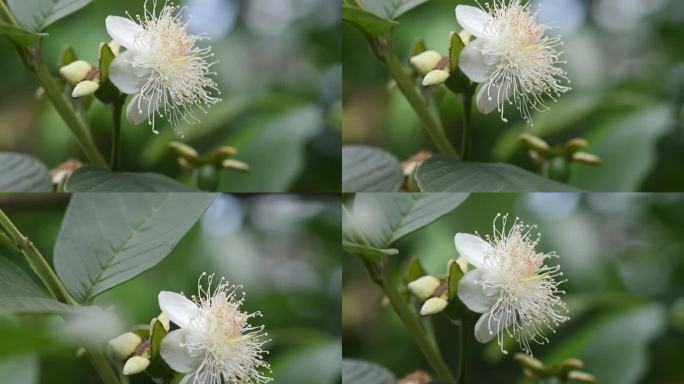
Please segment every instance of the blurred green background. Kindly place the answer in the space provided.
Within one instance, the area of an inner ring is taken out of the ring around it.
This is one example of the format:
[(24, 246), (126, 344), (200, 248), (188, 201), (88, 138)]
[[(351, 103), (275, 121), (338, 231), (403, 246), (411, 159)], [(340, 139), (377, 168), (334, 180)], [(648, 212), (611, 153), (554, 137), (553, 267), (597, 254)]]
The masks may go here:
[[(224, 145), (235, 145), (241, 153), (236, 157), (251, 164), (254, 171), (250, 176), (227, 171), (222, 175), (220, 190), (232, 192), (337, 191), (340, 183), (340, 104), (341, 73), (340, 6), (338, 1), (322, 0), (181, 0), (177, 3), (186, 6), (185, 15), (191, 15), (188, 27), (191, 34), (207, 33), (218, 63), (214, 68), (223, 101), (209, 109), (207, 116), (199, 113), (202, 123), (183, 127), (186, 142), (202, 152)], [(48, 101), (36, 99), (37, 82), (24, 67), (8, 41), (0, 39), (0, 73), (5, 74), (0, 85), (0, 150), (31, 153), (52, 168), (70, 158), (84, 159), (69, 131)], [(67, 43), (74, 47), (79, 58), (96, 63), (99, 43), (110, 41), (104, 22), (106, 15), (142, 14), (144, 1), (138, 0), (97, 0), (46, 30), (51, 35), (44, 40), (45, 57), (54, 74), (60, 52)], [(159, 127), (160, 135), (154, 135), (146, 123), (135, 127), (123, 123), (122, 169), (128, 171), (154, 171), (187, 181), (190, 175), (180, 170), (166, 145), (170, 140), (180, 140), (169, 126)], [(110, 147), (111, 115), (101, 103), (94, 102), (88, 114), (99, 148), (107, 157)]]
[[(400, 240), (396, 245), (401, 253), (389, 260), (398, 283), (409, 257), (418, 256), (429, 274), (445, 275), (448, 260), (458, 256), (453, 243), (453, 235), (458, 232), (490, 234), (493, 219), (497, 213), (509, 213), (513, 217), (518, 216), (528, 224), (536, 224), (542, 237), (537, 250), (546, 252), (556, 251), (560, 257), (551, 261), (559, 263), (567, 282), (562, 284), (571, 319), (559, 327), (547, 345), (532, 345), (533, 355), (548, 364), (574, 357), (584, 359), (585, 371), (597, 376), (597, 383), (634, 383), (667, 384), (684, 382), (684, 366), (680, 363), (684, 357), (684, 240), (684, 196), (661, 194), (474, 194), (455, 210), (432, 224)], [(360, 358), (384, 365), (400, 378), (418, 369), (430, 371), (429, 367), (391, 307), (382, 305), (382, 291), (370, 280), (360, 260), (345, 254), (343, 289), (343, 345), (345, 358)], [(522, 370), (511, 358), (519, 349), (515, 342), (507, 346), (510, 355), (503, 355), (495, 341), (482, 346), (474, 341), (471, 328), (466, 377), (468, 383), (522, 383)], [(458, 331), (442, 316), (433, 317), (438, 341), (447, 361), (455, 371), (458, 360)]]
[[(264, 317), (255, 319), (255, 323), (265, 324), (271, 342), (265, 346), (271, 353), (265, 358), (272, 364), (274, 383), (337, 383), (340, 379), (341, 342), (340, 333), (342, 269), (340, 263), (340, 200), (333, 196), (258, 195), (250, 196), (221, 195), (173, 252), (158, 266), (136, 278), (105, 293), (94, 300), (97, 305), (112, 306), (122, 315), (124, 328), (136, 324), (146, 324), (159, 313), (157, 295), (160, 290), (180, 291), (191, 294), (197, 291), (197, 281), (202, 272), (224, 276), (233, 283), (244, 285), (246, 295), (245, 311), (261, 311)], [(17, 383), (96, 383), (100, 381), (85, 357), (75, 357), (77, 346), (70, 346), (45, 336), (51, 330), (31, 328), (48, 324), (32, 321), (27, 317), (19, 324), (0, 321), (0, 372), (2, 378), (15, 378)], [(54, 244), (68, 200), (68, 196), (22, 195), (0, 199), (0, 206), (23, 233), (32, 239), (46, 258), (51, 259)], [(33, 381), (20, 377), (22, 370), (2, 360), (8, 351), (36, 344), (40, 354), (40, 380)], [(131, 378), (131, 383), (148, 383), (143, 374)], [(0, 249), (5, 256), (12, 255)]]
[[(473, 161), (510, 162), (531, 170), (535, 167), (516, 138), (522, 131), (538, 134), (554, 146), (574, 137), (583, 137), (591, 143), (587, 151), (598, 154), (605, 161), (599, 168), (578, 164), (574, 165), (570, 184), (591, 191), (684, 191), (684, 178), (679, 167), (684, 160), (684, 133), (682, 107), (684, 96), (684, 1), (675, 0), (533, 0), (533, 7), (541, 5), (540, 22), (558, 26), (555, 32), (563, 35), (566, 66), (573, 90), (561, 97), (558, 102), (549, 104), (551, 111), (534, 115), (534, 127), (526, 126), (513, 106), (507, 109), (508, 124), (502, 122), (496, 113), (485, 115), (473, 113)], [(382, 147), (404, 160), (422, 149), (435, 150), (410, 107), (398, 91), (387, 92), (389, 77), (380, 63), (373, 55), (362, 35), (353, 27), (345, 24), (343, 28), (343, 140), (345, 144), (359, 143)], [(408, 67), (408, 53), (414, 38), (423, 38), (429, 48), (447, 54), (449, 32), (461, 30), (453, 13), (457, 4), (475, 4), (469, 0), (432, 0), (400, 17), (394, 35), (395, 48)], [(449, 94), (440, 105), (446, 131), (454, 145), (460, 143), (462, 101)]]

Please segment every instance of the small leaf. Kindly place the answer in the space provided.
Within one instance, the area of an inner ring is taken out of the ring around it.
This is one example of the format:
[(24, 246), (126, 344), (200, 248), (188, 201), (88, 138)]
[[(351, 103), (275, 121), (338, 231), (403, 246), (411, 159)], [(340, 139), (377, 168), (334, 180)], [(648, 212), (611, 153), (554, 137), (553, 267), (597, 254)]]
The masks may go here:
[(32, 44), (46, 34), (41, 34), (30, 31), (25, 30), (16, 26), (5, 22), (0, 19), (0, 36), (5, 36), (16, 44), (24, 46)]
[(342, 359), (342, 384), (396, 384), (397, 380), (391, 372), (385, 368), (377, 364), (361, 360), (353, 359)]
[(154, 360), (159, 354), (161, 342), (168, 332), (165, 329), (162, 323), (158, 319), (154, 321), (152, 327), (152, 331), (150, 335), (150, 344), (151, 360)]
[(347, 241), (342, 241), (342, 247), (345, 252), (356, 255), (361, 256), (371, 261), (375, 261), (380, 259), (386, 256), (396, 255), (399, 253), (397, 249), (380, 249), (363, 245), (358, 244)]
[(68, 206), (54, 250), (54, 262), (55, 270), (73, 297), (82, 302), (90, 300), (101, 293), (131, 279), (158, 264), (171, 252), (214, 200), (216, 194), (194, 193), (120, 193), (74, 194)]
[(464, 276), (464, 274), (457, 262), (454, 260), (450, 260), (448, 266), (447, 284), (449, 299), (449, 301), (453, 300), (456, 296), (460, 279)]
[(427, 275), (424, 268), (421, 263), (419, 257), (412, 257), (407, 266), (407, 268), (403, 277), (403, 283), (407, 284), (414, 281), (423, 276)]
[(5, 192), (48, 192), (52, 191), (52, 184), (49, 172), (46, 166), (30, 156), (22, 154), (9, 152), (0, 152), (0, 191)]
[(424, 52), (428, 50), (425, 42), (424, 39), (420, 38), (416, 38), (413, 43), (410, 50), (410, 57), (416, 56), (419, 54)]
[(353, 25), (363, 32), (373, 37), (380, 37), (392, 30), (398, 23), (394, 21), (383, 18), (374, 13), (355, 6), (343, 5), (342, 8), (342, 16), (343, 20)]
[(114, 172), (95, 166), (90, 165), (80, 168), (72, 174), (66, 182), (65, 189), (68, 192), (181, 192), (190, 192), (194, 190), (180, 183), (175, 180), (159, 174), (151, 173), (128, 173)]
[(51, 24), (77, 11), (90, 3), (93, 0), (8, 0), (7, 4), (21, 25), (29, 30), (37, 32), (41, 31)]
[(401, 170), (399, 161), (391, 154), (381, 149), (365, 146), (347, 145), (342, 148), (342, 188), (343, 192), (394, 192), (399, 190), (403, 180), (403, 175)]
[(428, 159), (419, 167), (416, 173), (416, 179), (422, 192), (564, 192), (579, 191), (574, 188), (562, 183), (556, 182), (509, 164), (462, 162), (445, 156), (437, 155)]

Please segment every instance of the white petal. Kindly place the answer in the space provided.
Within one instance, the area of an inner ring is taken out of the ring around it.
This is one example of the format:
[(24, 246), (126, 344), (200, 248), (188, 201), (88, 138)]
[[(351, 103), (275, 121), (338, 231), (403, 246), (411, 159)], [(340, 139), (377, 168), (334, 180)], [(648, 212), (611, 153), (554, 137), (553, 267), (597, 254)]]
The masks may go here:
[(463, 5), (458, 5), (455, 10), (456, 17), (459, 24), (468, 32), (477, 37), (483, 37), (484, 33), (485, 25), (491, 20), (491, 16), (478, 7)]
[(457, 295), (462, 302), (473, 312), (482, 313), (488, 312), (498, 299), (500, 292), (498, 289), (490, 288), (484, 288), (480, 282), (488, 278), (488, 273), (484, 268), (479, 268), (472, 271), (467, 272), (461, 279), (458, 286)]
[(509, 325), (508, 322), (500, 325), (498, 319), (491, 317), (490, 313), (484, 313), (479, 319), (475, 325), (474, 329), (475, 339), (480, 343), (486, 343), (494, 338), (497, 334), (497, 333), (502, 331)]
[(195, 375), (193, 374), (188, 374), (190, 375), (185, 375), (181, 381), (180, 380), (179, 384), (191, 384), (193, 381), (195, 377)]
[(512, 95), (512, 87), (507, 86), (505, 91), (502, 91), (500, 87), (489, 83), (483, 84), (478, 92), (476, 99), (477, 108), (482, 114), (487, 114), (497, 110), (498, 106), (501, 105), (503, 100)]
[[(185, 329), (181, 329), (170, 332), (163, 340), (161, 344), (160, 353), (165, 362), (174, 370), (181, 373), (190, 373), (195, 371), (200, 365), (206, 352), (198, 342), (200, 339), (198, 334), (193, 331)], [(188, 344), (192, 344), (193, 348), (188, 348)]]
[(129, 50), (120, 54), (116, 57), (115, 57), (110, 66), (110, 71), (109, 78), (116, 87), (122, 92), (128, 94), (135, 94), (140, 91), (147, 80), (147, 73), (135, 68), (132, 63), (137, 52)]
[(482, 267), (484, 262), (485, 255), (492, 250), (492, 246), (487, 242), (478, 236), (465, 233), (457, 233), (454, 237), (454, 242), (457, 252), (471, 264), (477, 267)]
[(108, 33), (115, 42), (129, 49), (134, 48), (135, 37), (138, 32), (141, 31), (141, 27), (130, 19), (117, 16), (107, 16), (105, 21), (106, 23), (106, 29)]
[(159, 106), (158, 103), (159, 98), (155, 97), (151, 103), (149, 98), (144, 98), (138, 95), (137, 95), (132, 98), (127, 107), (127, 117), (129, 122), (134, 125), (137, 125), (147, 120), (149, 116), (157, 110)]
[(168, 316), (170, 320), (181, 328), (187, 328), (193, 318), (197, 316), (199, 309), (195, 303), (182, 295), (174, 292), (163, 291), (159, 293), (158, 298), (160, 309)]
[(468, 44), (461, 52), (459, 60), (459, 67), (464, 74), (472, 81), (478, 83), (482, 83), (489, 80), (492, 73), (491, 66), (489, 66), (485, 60), (485, 55), (482, 51), (485, 43), (483, 40), (479, 39)]

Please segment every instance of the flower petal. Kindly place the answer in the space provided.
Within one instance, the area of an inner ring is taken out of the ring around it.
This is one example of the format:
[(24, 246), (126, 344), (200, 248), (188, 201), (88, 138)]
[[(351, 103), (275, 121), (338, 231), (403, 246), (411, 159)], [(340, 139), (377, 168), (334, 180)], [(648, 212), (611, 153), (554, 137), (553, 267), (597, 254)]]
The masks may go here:
[(195, 375), (193, 374), (187, 374), (189, 375), (185, 375), (181, 381), (180, 380), (179, 384), (192, 384), (195, 378)]
[(501, 87), (488, 82), (482, 85), (479, 90), (476, 99), (477, 108), (482, 114), (487, 114), (497, 110), (498, 106), (502, 104), (503, 99), (511, 96), (512, 91), (512, 87), (508, 86), (506, 87), (506, 91), (502, 91)]
[(182, 295), (174, 292), (164, 291), (159, 293), (158, 299), (161, 310), (168, 316), (170, 320), (181, 328), (186, 328), (189, 326), (192, 319), (197, 316), (199, 309), (195, 303)]
[(505, 328), (509, 325), (509, 321), (504, 324), (500, 324), (498, 319), (491, 316), (491, 313), (485, 313), (480, 317), (475, 325), (474, 329), (475, 339), (480, 343), (486, 343), (493, 339), (499, 332), (503, 332)]
[[(492, 73), (491, 67), (485, 60), (485, 54), (483, 53), (484, 41), (480, 39), (478, 39), (466, 45), (466, 47), (461, 52), (459, 60), (459, 67), (464, 74), (472, 81), (478, 83), (482, 83), (488, 81)], [(486, 61), (492, 61), (491, 57)]]
[(498, 299), (500, 291), (494, 288), (484, 288), (481, 283), (487, 278), (488, 272), (482, 268), (478, 268), (465, 274), (461, 279), (458, 286), (457, 295), (462, 302), (471, 310), (478, 313), (483, 313), (488, 312)]
[[(174, 370), (181, 373), (190, 373), (195, 371), (200, 365), (206, 352), (198, 342), (200, 339), (198, 334), (192, 330), (180, 329), (171, 332), (163, 339), (161, 344), (160, 353), (165, 362)], [(188, 348), (190, 344), (193, 348)]]
[(107, 16), (105, 22), (107, 31), (114, 41), (123, 46), (129, 49), (134, 48), (135, 37), (138, 32), (141, 31), (141, 27), (133, 21), (127, 18), (116, 16)]
[(122, 92), (128, 94), (134, 94), (139, 93), (146, 81), (146, 74), (133, 66), (132, 62), (134, 59), (136, 52), (130, 50), (120, 54), (116, 57), (115, 57), (110, 66), (110, 71), (109, 78), (116, 87)]
[(484, 262), (484, 258), (487, 253), (491, 251), (492, 247), (490, 244), (478, 236), (465, 233), (457, 233), (454, 237), (454, 242), (457, 252), (471, 264), (477, 267), (482, 267)]
[(455, 8), (455, 12), (458, 23), (468, 32), (477, 37), (483, 37), (485, 33), (484, 30), (487, 23), (492, 19), (491, 16), (481, 9), (477, 7), (465, 5), (459, 5)]
[(154, 97), (152, 101), (150, 101), (150, 98), (144, 97), (139, 96), (141, 95), (137, 95), (132, 98), (127, 107), (127, 117), (129, 122), (134, 125), (137, 125), (147, 120), (150, 115), (156, 112), (159, 106), (158, 103), (160, 97)]

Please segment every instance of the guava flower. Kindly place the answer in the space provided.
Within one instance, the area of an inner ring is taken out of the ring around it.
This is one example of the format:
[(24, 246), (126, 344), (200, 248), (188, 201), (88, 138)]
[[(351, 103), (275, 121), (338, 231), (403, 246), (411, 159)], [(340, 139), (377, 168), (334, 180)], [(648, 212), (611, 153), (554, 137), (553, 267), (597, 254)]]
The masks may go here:
[(537, 252), (536, 248), (540, 238), (539, 234), (533, 237), (531, 233), (536, 227), (526, 225), (517, 218), (509, 229), (507, 229), (507, 215), (502, 216), (498, 213), (493, 223), (493, 234), (483, 239), (477, 235), (457, 233), (454, 239), (456, 248), (460, 255), (477, 268), (466, 273), (459, 283), (457, 295), (469, 309), (482, 315), (476, 323), (474, 331), (476, 340), (481, 343), (485, 343), (496, 337), (503, 353), (508, 353), (503, 347), (504, 332), (518, 341), (523, 351), (531, 355), (530, 341), (545, 345), (548, 341), (544, 331), (555, 332), (555, 327), (569, 319), (560, 312), (568, 313), (566, 306), (559, 296), (565, 293), (557, 287), (566, 280), (559, 281), (555, 279), (563, 275), (559, 266), (547, 266), (545, 260), (558, 257), (555, 252), (547, 253)]
[(223, 278), (212, 291), (213, 274), (207, 278), (207, 288), (202, 287), (202, 280), (206, 274), (202, 274), (198, 283), (198, 295), (188, 299), (184, 295), (173, 292), (163, 291), (159, 293), (159, 304), (161, 309), (180, 329), (172, 331), (163, 339), (160, 352), (162, 357), (173, 370), (186, 374), (180, 384), (235, 384), (252, 383), (263, 384), (273, 380), (263, 374), (262, 370), (270, 370), (269, 364), (263, 360), (263, 355), (269, 353), (261, 348), (269, 340), (263, 340), (267, 334), (263, 332), (264, 327), (250, 325), (250, 319), (262, 315), (258, 312), (252, 313), (241, 312), (240, 308), (245, 299), (244, 293), (238, 294), (242, 286), (230, 285)]
[(150, 12), (146, 3), (143, 17), (136, 16), (137, 22), (129, 18), (110, 16), (106, 17), (106, 29), (114, 41), (127, 49), (113, 60), (110, 69), (110, 79), (121, 92), (134, 95), (127, 107), (127, 120), (136, 125), (147, 120), (155, 133), (155, 114), (166, 117), (180, 134), (179, 127), (181, 121), (192, 123), (199, 122), (193, 111), (197, 109), (204, 111), (206, 106), (217, 103), (220, 99), (212, 94), (220, 94), (214, 81), (208, 76), (216, 74), (210, 70), (214, 62), (207, 61), (213, 56), (210, 47), (200, 48), (196, 46), (197, 42), (203, 40), (205, 36), (189, 35), (186, 29), (186, 24), (181, 19), (182, 8), (166, 4), (157, 15), (156, 0)]
[(531, 11), (528, 0), (493, 0), (493, 4), (486, 3), (484, 10), (474, 6), (458, 5), (455, 10), (457, 21), (467, 32), (473, 35), (476, 39), (467, 44), (460, 56), (459, 67), (474, 83), (483, 83), (477, 95), (477, 106), (482, 113), (490, 113), (496, 109), (500, 112), (502, 121), (508, 122), (504, 115), (505, 104), (514, 104), (528, 124), (532, 125), (531, 114), (535, 111), (549, 110), (545, 103), (545, 97), (555, 101), (558, 96), (570, 90), (567, 74), (559, 65), (565, 63), (559, 59), (563, 52), (557, 49), (564, 44), (559, 37), (552, 37), (545, 34), (551, 27), (538, 23), (536, 19), (539, 11)]

